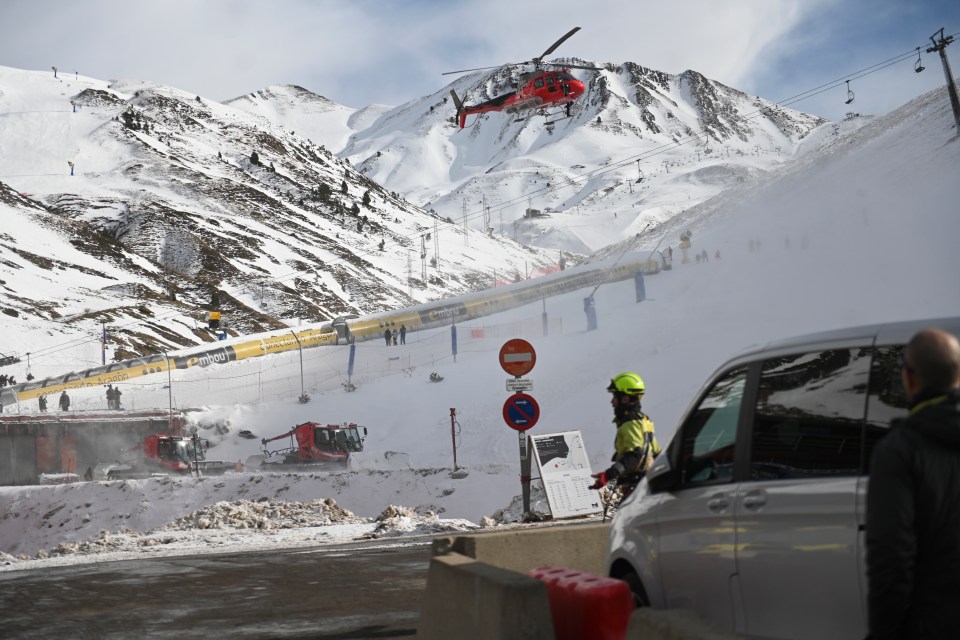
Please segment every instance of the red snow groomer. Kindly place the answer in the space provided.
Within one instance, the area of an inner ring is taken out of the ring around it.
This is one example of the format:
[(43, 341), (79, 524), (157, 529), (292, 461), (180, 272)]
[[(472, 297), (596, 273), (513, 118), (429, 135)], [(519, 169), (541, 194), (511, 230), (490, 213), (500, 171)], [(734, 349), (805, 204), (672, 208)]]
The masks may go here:
[[(275, 464), (280, 465), (294, 465), (313, 468), (322, 467), (346, 468), (352, 456), (363, 451), (363, 441), (367, 433), (366, 427), (360, 427), (354, 423), (332, 424), (324, 424), (313, 422), (308, 422), (298, 425), (286, 433), (270, 438), (261, 439), (263, 455), (260, 461), (263, 466)], [(289, 447), (271, 450), (267, 444), (289, 437)]]
[(236, 464), (220, 461), (206, 460), (207, 441), (198, 438), (161, 434), (154, 434), (145, 437), (142, 443), (123, 452), (119, 462), (98, 464), (94, 473), (94, 479), (101, 480), (146, 478), (158, 475), (185, 475), (195, 472), (204, 475), (221, 475), (227, 471), (235, 469)]

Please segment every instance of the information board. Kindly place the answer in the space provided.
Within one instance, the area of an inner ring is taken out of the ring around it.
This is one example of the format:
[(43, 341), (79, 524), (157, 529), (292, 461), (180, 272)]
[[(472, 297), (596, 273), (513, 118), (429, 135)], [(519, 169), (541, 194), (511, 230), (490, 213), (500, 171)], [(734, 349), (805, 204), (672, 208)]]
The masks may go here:
[(530, 436), (530, 440), (552, 515), (557, 519), (601, 513), (602, 509), (598, 491), (589, 489), (594, 480), (591, 476), (591, 469), (580, 431), (568, 432)]

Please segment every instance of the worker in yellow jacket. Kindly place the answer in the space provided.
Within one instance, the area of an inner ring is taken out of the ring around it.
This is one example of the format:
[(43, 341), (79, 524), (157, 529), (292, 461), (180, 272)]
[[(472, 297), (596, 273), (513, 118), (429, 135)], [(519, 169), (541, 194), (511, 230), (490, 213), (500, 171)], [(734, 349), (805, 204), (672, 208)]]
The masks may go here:
[(631, 372), (623, 372), (614, 377), (607, 389), (612, 394), (611, 402), (614, 412), (614, 423), (617, 428), (614, 445), (615, 451), (612, 459), (613, 465), (604, 471), (593, 475), (595, 481), (591, 489), (600, 489), (615, 480), (624, 498), (628, 497), (650, 467), (655, 456), (661, 452), (654, 433), (654, 424), (641, 410), (641, 399), (645, 392), (645, 383), (638, 374)]

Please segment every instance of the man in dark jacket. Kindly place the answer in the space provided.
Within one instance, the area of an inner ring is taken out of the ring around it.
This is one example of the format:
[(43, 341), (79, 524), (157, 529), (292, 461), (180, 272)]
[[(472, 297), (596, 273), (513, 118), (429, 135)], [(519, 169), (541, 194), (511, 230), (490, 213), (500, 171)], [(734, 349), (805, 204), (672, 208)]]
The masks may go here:
[(955, 639), (960, 629), (960, 453), (960, 344), (955, 336), (934, 328), (918, 332), (905, 348), (901, 375), (911, 409), (908, 417), (893, 422), (889, 434), (878, 443), (872, 455), (868, 493), (866, 540), (870, 639), (875, 640), (891, 638)]

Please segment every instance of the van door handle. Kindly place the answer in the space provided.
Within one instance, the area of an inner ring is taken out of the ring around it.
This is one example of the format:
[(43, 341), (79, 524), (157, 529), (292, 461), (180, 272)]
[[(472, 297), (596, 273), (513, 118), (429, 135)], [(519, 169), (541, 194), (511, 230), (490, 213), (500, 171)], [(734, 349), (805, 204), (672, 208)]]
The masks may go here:
[(725, 494), (722, 493), (713, 495), (707, 502), (707, 506), (710, 511), (721, 511), (726, 509), (730, 505), (729, 497)]
[(743, 506), (748, 509), (757, 509), (765, 505), (767, 500), (765, 492), (761, 490), (747, 492), (743, 499)]

